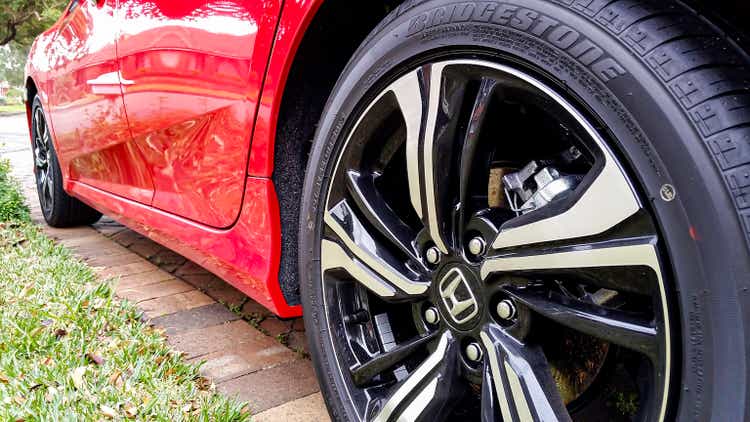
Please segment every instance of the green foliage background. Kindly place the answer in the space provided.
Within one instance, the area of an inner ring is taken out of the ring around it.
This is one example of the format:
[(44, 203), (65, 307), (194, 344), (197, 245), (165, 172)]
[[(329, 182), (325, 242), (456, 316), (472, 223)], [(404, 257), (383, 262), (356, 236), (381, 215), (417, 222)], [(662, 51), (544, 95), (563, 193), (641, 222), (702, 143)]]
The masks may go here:
[(14, 42), (21, 46), (28, 47), (36, 36), (55, 23), (70, 0), (3, 0), (0, 4), (0, 46)]
[(69, 0), (0, 0), (0, 81), (8, 81), (11, 86), (18, 87), (23, 86), (23, 71), (29, 47), (37, 35), (52, 26), (62, 14), (68, 4)]
[[(15, 42), (12, 42), (5, 46), (0, 46), (0, 81), (8, 81), (12, 87), (21, 87), (25, 84), (23, 82), (24, 72), (24, 67), (28, 53), (28, 47), (19, 44)], [(8, 97), (18, 96), (18, 91), (8, 92)]]

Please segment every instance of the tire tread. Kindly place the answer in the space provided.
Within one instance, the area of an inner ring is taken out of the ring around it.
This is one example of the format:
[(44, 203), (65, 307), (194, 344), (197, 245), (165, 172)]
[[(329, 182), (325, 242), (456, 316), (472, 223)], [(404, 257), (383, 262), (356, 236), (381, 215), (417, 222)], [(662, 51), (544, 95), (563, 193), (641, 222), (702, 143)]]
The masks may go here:
[(732, 40), (732, 38), (699, 13), (678, 1), (636, 0), (552, 0), (589, 19), (614, 36), (648, 67), (667, 89), (689, 119), (710, 153), (734, 202), (739, 220), (744, 229), (745, 239), (750, 246), (750, 56)]

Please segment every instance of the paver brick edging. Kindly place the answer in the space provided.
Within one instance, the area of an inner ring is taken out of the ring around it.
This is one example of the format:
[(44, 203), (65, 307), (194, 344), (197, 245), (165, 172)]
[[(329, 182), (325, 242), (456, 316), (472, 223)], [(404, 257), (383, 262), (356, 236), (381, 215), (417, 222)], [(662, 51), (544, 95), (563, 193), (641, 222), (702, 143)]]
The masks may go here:
[[(80, 258), (94, 266), (99, 276), (115, 278), (115, 292), (118, 297), (135, 302), (152, 325), (163, 329), (171, 346), (184, 354), (187, 359), (202, 363), (201, 373), (216, 384), (218, 391), (248, 402), (253, 413), (262, 412), (265, 421), (284, 419), (326, 421), (330, 420), (320, 395), (314, 372), (308, 359), (303, 358), (304, 353), (295, 353), (277, 340), (282, 336), (287, 343), (291, 335), (297, 344), (304, 333), (294, 329), (303, 326), (294, 320), (280, 320), (252, 300), (236, 293), (233, 288), (188, 260), (177, 266), (171, 266), (177, 259), (170, 259), (166, 270), (149, 261), (132, 250), (135, 244), (138, 251), (158, 251), (161, 246), (138, 248), (137, 244), (151, 241), (141, 236), (124, 234), (129, 230), (115, 230), (112, 223), (103, 224), (110, 237), (91, 228), (77, 228), (71, 232), (49, 228), (48, 234), (71, 249)], [(207, 293), (234, 302), (234, 313)], [(209, 287), (205, 293), (195, 286), (196, 280), (204, 282), (198, 286)], [(117, 242), (117, 238), (127, 239), (128, 247)], [(243, 310), (248, 312), (247, 320), (243, 319)], [(105, 257), (99, 256), (103, 250), (108, 253)], [(305, 406), (292, 405), (298, 401)]]

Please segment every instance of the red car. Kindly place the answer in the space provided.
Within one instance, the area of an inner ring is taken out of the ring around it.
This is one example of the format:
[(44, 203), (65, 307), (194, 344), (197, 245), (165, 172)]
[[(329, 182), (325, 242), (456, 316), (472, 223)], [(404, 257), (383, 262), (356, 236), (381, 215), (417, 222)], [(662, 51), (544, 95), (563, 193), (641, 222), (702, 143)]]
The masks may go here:
[(750, 12), (748, 2), (725, 0), (539, 0), (477, 1), (435, 0), (73, 0), (58, 22), (34, 41), (27, 67), (27, 107), (39, 197), (47, 223), (58, 228), (93, 223), (104, 213), (209, 269), (283, 318), (304, 315), (310, 351), (330, 413), (341, 421), (482, 420), (682, 420), (741, 421), (750, 418), (750, 62), (746, 30)]

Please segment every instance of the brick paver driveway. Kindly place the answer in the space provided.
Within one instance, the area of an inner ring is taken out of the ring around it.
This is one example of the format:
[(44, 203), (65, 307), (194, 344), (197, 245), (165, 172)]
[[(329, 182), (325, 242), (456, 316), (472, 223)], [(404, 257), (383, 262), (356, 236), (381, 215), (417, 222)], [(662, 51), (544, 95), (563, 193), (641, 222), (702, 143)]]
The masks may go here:
[[(55, 229), (44, 226), (48, 234), (75, 251), (78, 256), (97, 269), (102, 276), (112, 276), (118, 279), (115, 288), (117, 295), (136, 303), (153, 325), (163, 327), (170, 343), (175, 349), (184, 352), (188, 359), (205, 361), (202, 372), (215, 383), (219, 391), (236, 396), (250, 403), (254, 421), (329, 421), (306, 350), (302, 319), (280, 320), (240, 292), (197, 265), (177, 254), (105, 217), (94, 226), (69, 229)], [(0, 117), (0, 154), (10, 159), (17, 179), (21, 181), (35, 220), (43, 225), (35, 190), (32, 169), (32, 160), (24, 115)]]

